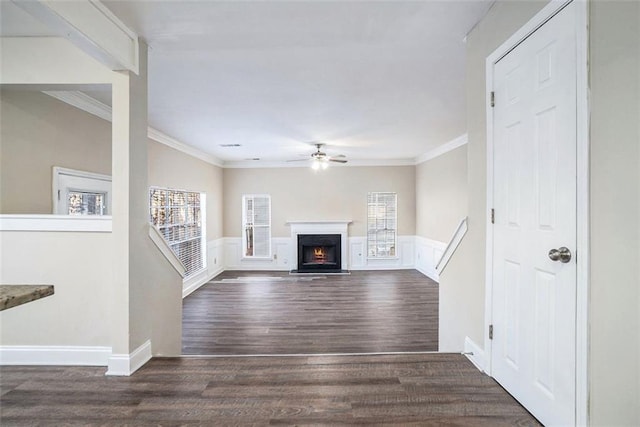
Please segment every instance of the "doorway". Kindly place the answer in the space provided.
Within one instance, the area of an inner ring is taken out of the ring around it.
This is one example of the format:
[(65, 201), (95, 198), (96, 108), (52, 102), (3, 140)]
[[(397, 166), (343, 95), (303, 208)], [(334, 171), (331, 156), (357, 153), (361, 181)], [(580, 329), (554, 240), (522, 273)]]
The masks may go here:
[[(586, 66), (583, 70), (582, 26), (586, 27), (586, 10), (576, 2), (553, 2), (487, 59), (487, 80), (491, 104), (488, 116), (488, 198), (492, 212), (487, 238), (487, 313), (489, 352), (489, 373), (544, 424), (574, 425), (581, 422), (586, 413), (586, 364), (577, 350), (586, 346), (586, 249), (586, 191), (582, 191), (586, 176), (584, 118), (581, 112), (583, 90), (586, 95)], [(578, 251), (581, 256), (579, 265), (576, 256)]]

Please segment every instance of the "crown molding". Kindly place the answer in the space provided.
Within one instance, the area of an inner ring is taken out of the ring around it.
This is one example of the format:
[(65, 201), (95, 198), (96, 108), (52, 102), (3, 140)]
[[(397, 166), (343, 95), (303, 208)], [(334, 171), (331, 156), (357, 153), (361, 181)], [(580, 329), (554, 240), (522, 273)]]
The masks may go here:
[[(303, 162), (269, 161), (223, 161), (212, 155), (196, 148), (183, 143), (172, 137), (152, 127), (148, 127), (148, 138), (181, 152), (216, 166), (226, 168), (292, 168), (309, 167), (309, 163)], [(351, 160), (346, 164), (336, 164), (330, 166), (334, 167), (383, 166), (407, 166), (416, 165), (435, 158), (468, 143), (468, 135), (466, 133), (413, 159), (379, 159)], [(43, 91), (43, 93), (107, 121), (112, 121), (112, 108), (80, 91)]]
[(79, 91), (43, 91), (43, 93), (68, 104), (91, 114), (107, 121), (112, 121), (112, 109), (107, 105)]
[(181, 152), (204, 161), (215, 166), (223, 167), (224, 163), (216, 157), (210, 154), (193, 147), (185, 144), (177, 140), (154, 128), (150, 127), (148, 129), (148, 137), (153, 140)]
[[(112, 108), (105, 104), (80, 91), (43, 91), (45, 94), (107, 121), (112, 121)], [(185, 144), (177, 140), (154, 128), (149, 126), (147, 136), (153, 140), (176, 150), (219, 167), (223, 167), (223, 162), (217, 157)]]
[[(224, 168), (234, 169), (247, 168), (310, 168), (310, 162), (298, 161), (294, 162), (280, 161), (228, 161), (223, 164)], [(394, 159), (390, 160), (376, 159), (371, 159), (369, 160), (348, 160), (348, 163), (344, 164), (337, 164), (339, 163), (330, 164), (329, 168), (336, 167), (357, 167), (376, 166), (380, 167), (385, 166), (411, 166), (415, 165), (414, 159)]]
[(415, 158), (414, 164), (417, 165), (440, 156), (449, 152), (468, 143), (468, 134), (466, 133), (454, 139), (431, 150)]

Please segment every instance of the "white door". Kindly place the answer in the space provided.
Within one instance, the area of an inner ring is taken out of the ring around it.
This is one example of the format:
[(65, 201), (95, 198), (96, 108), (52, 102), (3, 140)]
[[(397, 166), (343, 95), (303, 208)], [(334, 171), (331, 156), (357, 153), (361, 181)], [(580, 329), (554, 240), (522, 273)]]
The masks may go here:
[[(576, 273), (576, 168), (576, 14), (574, 5), (568, 5), (494, 65), (494, 173), (493, 280), (492, 313), (493, 333), (491, 367), (493, 377), (545, 425), (575, 425)], [(566, 251), (550, 252), (564, 247), (572, 253), (570, 260)]]

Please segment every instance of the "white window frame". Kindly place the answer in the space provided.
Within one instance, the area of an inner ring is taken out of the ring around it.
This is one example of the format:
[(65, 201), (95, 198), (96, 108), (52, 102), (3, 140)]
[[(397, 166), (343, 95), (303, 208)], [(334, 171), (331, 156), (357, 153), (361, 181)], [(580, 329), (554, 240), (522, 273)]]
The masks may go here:
[[(242, 229), (241, 233), (242, 239), (242, 259), (271, 259), (272, 253), (272, 245), (271, 202), (271, 197), (267, 194), (247, 194), (242, 196)], [(253, 223), (252, 219), (247, 218), (247, 212), (246, 210), (247, 200), (251, 198), (255, 200), (257, 198), (266, 198), (268, 202), (268, 225), (260, 225), (257, 227), (264, 227), (268, 229), (268, 253), (265, 255), (247, 255), (247, 240), (246, 231), (249, 226), (256, 227)]]
[[(367, 242), (366, 251), (368, 259), (399, 259), (398, 250), (398, 221), (397, 198), (397, 192), (369, 192), (367, 195)], [(386, 223), (384, 229), (380, 229), (373, 226), (370, 223), (371, 218), (369, 214), (372, 204), (370, 200), (372, 196), (376, 196), (376, 200), (373, 204), (377, 206), (381, 203), (377, 201), (377, 195), (385, 195), (383, 196), (393, 195), (394, 201), (393, 200), (395, 216), (394, 220), (395, 224), (395, 228), (391, 229), (386, 229)], [(394, 238), (392, 244), (393, 250), (393, 254), (389, 255), (379, 255), (375, 254), (371, 255), (369, 251), (370, 243), (369, 238), (370, 234), (370, 230), (384, 231), (389, 230), (394, 230)]]
[(106, 211), (101, 215), (111, 215), (112, 211), (112, 180), (111, 176), (102, 174), (54, 166), (53, 168), (52, 185), (52, 198), (53, 214), (62, 215), (69, 215), (67, 202), (69, 192), (73, 192), (104, 193), (106, 200)]
[[(167, 239), (161, 229), (182, 225), (179, 223), (167, 225), (164, 227), (159, 227), (153, 223), (152, 212), (153, 205), (152, 204), (151, 194), (153, 190), (157, 190), (187, 193), (199, 193), (200, 225), (200, 236), (184, 240), (188, 241), (200, 239), (200, 252), (202, 265), (200, 269), (185, 273), (184, 280), (191, 278), (207, 269), (207, 256), (206, 233), (206, 193), (189, 190), (184, 190), (166, 187), (155, 186), (151, 186), (148, 191), (149, 221), (152, 226), (156, 228), (165, 241), (167, 245), (174, 253), (179, 260), (181, 258), (175, 251), (173, 247), (183, 242), (181, 241), (173, 242)], [(169, 206), (165, 206), (167, 209)], [(185, 269), (188, 267), (185, 265)]]

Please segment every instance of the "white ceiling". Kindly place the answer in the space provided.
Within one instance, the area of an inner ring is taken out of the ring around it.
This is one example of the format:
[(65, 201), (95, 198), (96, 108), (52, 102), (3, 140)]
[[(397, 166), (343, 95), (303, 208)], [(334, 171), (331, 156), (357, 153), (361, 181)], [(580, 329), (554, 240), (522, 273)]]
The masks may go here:
[[(389, 160), (412, 159), (466, 132), (464, 36), (485, 14), (493, 0), (460, 1), (456, 0), (410, 2), (400, 1), (245, 1), (227, 2), (205, 1), (142, 1), (102, 0), (106, 7), (149, 43), (149, 125), (182, 142), (229, 162), (258, 157), (264, 162), (299, 158), (312, 152), (311, 142), (325, 142), (329, 154), (344, 154), (353, 160)], [(20, 10), (7, 13), (3, 3), (2, 12), (3, 35)], [(220, 144), (241, 144), (241, 148), (222, 148)]]

